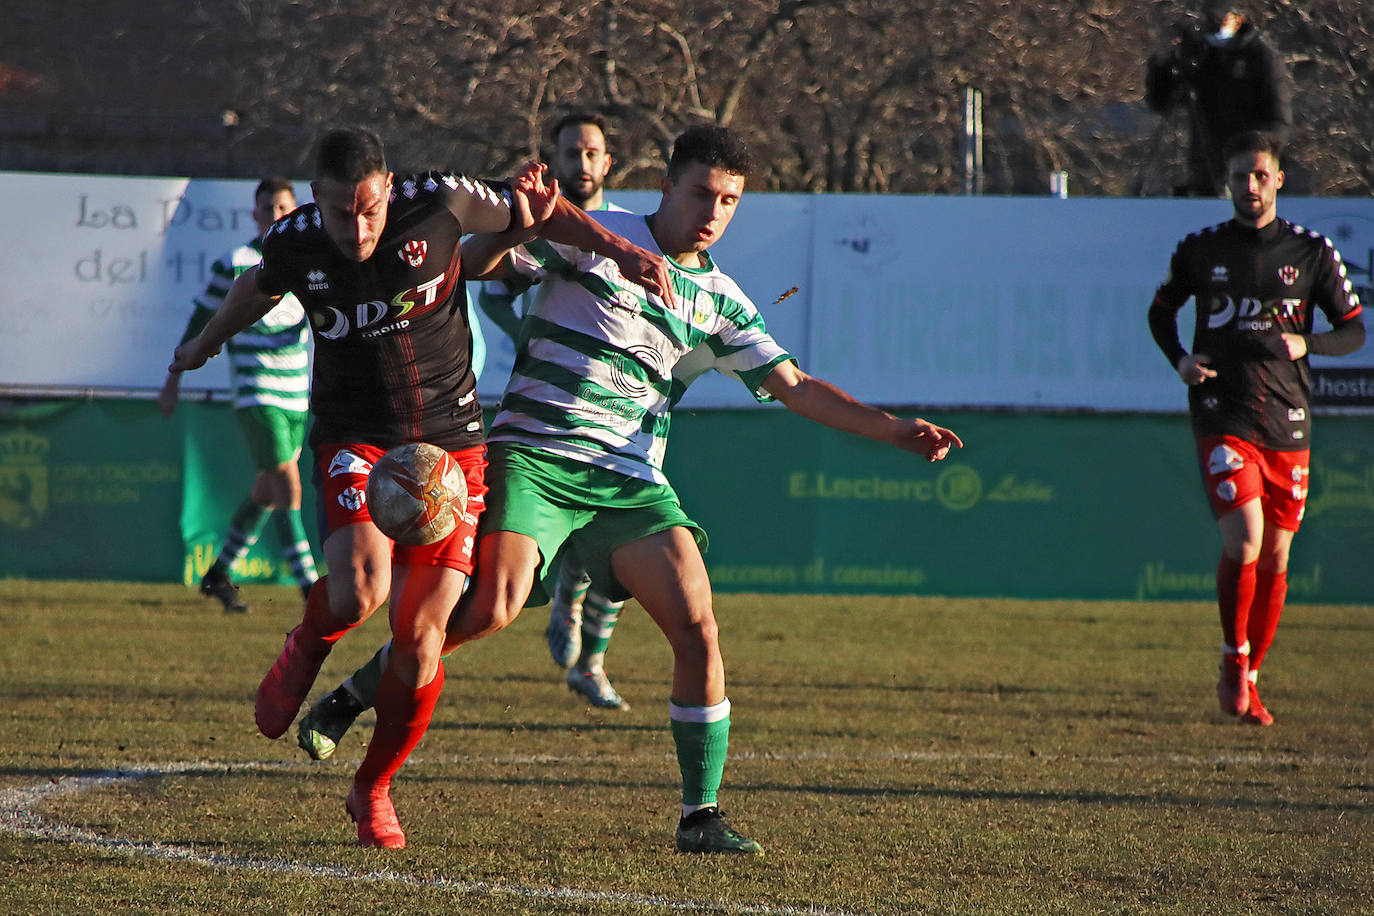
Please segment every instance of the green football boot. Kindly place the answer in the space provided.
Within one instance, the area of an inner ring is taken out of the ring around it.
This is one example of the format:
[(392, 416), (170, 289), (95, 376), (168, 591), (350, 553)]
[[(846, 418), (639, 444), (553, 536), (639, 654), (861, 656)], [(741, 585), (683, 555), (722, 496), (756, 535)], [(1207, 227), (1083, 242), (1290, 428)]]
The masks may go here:
[(717, 807), (709, 807), (694, 812), (679, 822), (676, 831), (676, 847), (679, 852), (690, 853), (719, 853), (764, 856), (764, 850), (758, 843), (743, 836), (731, 828)]

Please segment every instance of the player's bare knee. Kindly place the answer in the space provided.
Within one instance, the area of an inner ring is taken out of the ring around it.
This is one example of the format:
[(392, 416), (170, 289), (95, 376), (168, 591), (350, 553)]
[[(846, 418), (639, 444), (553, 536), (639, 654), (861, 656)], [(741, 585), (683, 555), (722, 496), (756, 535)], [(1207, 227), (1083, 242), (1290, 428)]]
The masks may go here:
[(511, 593), (500, 593), (499, 599), (486, 605), (472, 620), (473, 625), (481, 628), (477, 636), (485, 636), (498, 632), (511, 624), (518, 615), (521, 604), (513, 602)]
[(373, 576), (361, 575), (351, 577), (344, 575), (337, 576), (331, 575), (328, 582), (330, 612), (341, 621), (356, 622), (367, 618), (385, 602), (388, 596), (389, 580), (384, 582)]
[(718, 625), (713, 615), (708, 611), (704, 613), (685, 615), (664, 627), (664, 631), (676, 654), (681, 655), (685, 653), (705, 657), (718, 651)]

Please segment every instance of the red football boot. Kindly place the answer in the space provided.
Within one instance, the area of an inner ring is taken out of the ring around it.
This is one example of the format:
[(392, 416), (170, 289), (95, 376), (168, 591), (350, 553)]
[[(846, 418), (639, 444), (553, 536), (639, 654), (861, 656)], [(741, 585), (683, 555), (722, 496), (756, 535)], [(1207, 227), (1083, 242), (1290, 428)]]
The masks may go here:
[(405, 835), (401, 829), (389, 795), (389, 785), (374, 785), (368, 788), (354, 783), (346, 802), (346, 809), (351, 819), (357, 823), (359, 845), (365, 847), (394, 848), (404, 848), (406, 844)]
[(1244, 715), (1248, 708), (1251, 696), (1248, 679), (1248, 656), (1240, 653), (1223, 653), (1220, 668), (1220, 678), (1217, 685), (1217, 693), (1222, 713), (1234, 716)]
[(328, 647), (321, 653), (310, 653), (301, 646), (298, 637), (301, 629), (299, 625), (288, 635), (280, 655), (259, 686), (255, 706), (255, 719), (261, 734), (274, 739), (285, 733), (294, 720), (311, 688), (328, 653)]
[(1242, 723), (1260, 726), (1269, 726), (1273, 724), (1275, 718), (1263, 705), (1258, 695), (1255, 682), (1248, 681), (1248, 709), (1241, 717)]

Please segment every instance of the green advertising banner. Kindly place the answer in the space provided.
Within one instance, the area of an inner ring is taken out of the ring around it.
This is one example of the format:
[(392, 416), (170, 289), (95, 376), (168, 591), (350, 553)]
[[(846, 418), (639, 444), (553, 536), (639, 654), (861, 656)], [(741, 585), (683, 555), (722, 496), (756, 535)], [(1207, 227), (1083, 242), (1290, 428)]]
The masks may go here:
[[(1220, 540), (1203, 494), (1186, 416), (940, 412), (927, 417), (958, 432), (966, 446), (935, 465), (889, 447), (824, 429), (782, 410), (765, 411), (704, 411), (675, 417), (666, 466), (690, 515), (706, 527), (712, 542), (706, 559), (717, 590), (844, 593), (910, 593), (1037, 598), (1158, 599), (1211, 600)], [(1363, 417), (1319, 417), (1307, 519), (1293, 546), (1289, 582), (1294, 601), (1374, 602), (1374, 423)]]
[[(229, 405), (218, 403), (182, 403), (170, 420), (162, 418), (150, 401), (104, 400), (24, 402), (0, 410), (0, 577), (57, 578), (198, 582), (215, 557), (234, 510), (251, 486), (253, 469)], [(234, 571), (239, 581), (290, 582), (280, 562), (274, 527), (269, 524), (260, 541)], [(314, 540), (313, 494), (306, 492), (307, 526)]]
[[(1219, 538), (1202, 492), (1186, 417), (1171, 415), (955, 412), (928, 415), (959, 433), (967, 446), (937, 465), (877, 443), (830, 431), (780, 409), (683, 412), (674, 419), (667, 468), (687, 510), (710, 534), (708, 566), (718, 591), (901, 594), (1042, 598), (1212, 600)], [(0, 576), (196, 582), (212, 561), (235, 507), (247, 492), (254, 474), (231, 410), (226, 404), (184, 403), (169, 422), (147, 401), (59, 401), (0, 409)], [(1368, 416), (1320, 416), (1316, 423), (1307, 514), (1292, 551), (1289, 584), (1295, 602), (1374, 602), (1374, 427)], [(240, 581), (288, 582), (271, 525), (235, 574)], [(319, 557), (308, 458), (303, 463), (306, 521)]]
[(63, 401), (21, 404), (0, 411), (0, 575), (34, 578), (169, 579), (181, 555), (176, 519), (182, 491), (181, 465), (176, 436), (149, 403)]

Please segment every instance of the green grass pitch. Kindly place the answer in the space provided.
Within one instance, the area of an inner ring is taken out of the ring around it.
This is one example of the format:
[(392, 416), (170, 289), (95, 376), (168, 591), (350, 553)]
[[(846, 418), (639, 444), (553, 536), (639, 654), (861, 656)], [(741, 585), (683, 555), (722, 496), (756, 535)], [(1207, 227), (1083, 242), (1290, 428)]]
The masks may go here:
[[(546, 609), (529, 609), (509, 630), (455, 653), (433, 727), (392, 789), (411, 846), (395, 853), (359, 849), (341, 803), (372, 726), (370, 713), (345, 737), (335, 760), (311, 764), (295, 746), (294, 733), (270, 743), (253, 726), (253, 692), (301, 610), (292, 588), (245, 588), (254, 613), (233, 617), (181, 586), (0, 580), (0, 912), (21, 914), (586, 914), (1320, 914), (1374, 912), (1374, 620), (1369, 606), (1291, 606), (1260, 683), (1276, 726), (1243, 727), (1219, 714), (1214, 694), (1219, 628), (1208, 604), (725, 595), (717, 599), (734, 721), (722, 806), (739, 828), (766, 846), (767, 858), (747, 861), (681, 856), (671, 850), (679, 781), (666, 724), (670, 653), (648, 618), (631, 604), (611, 646), (607, 669), (633, 708), (627, 713), (591, 711), (567, 692), (542, 643)], [(362, 662), (386, 635), (382, 615), (345, 639), (326, 664), (312, 700)]]

